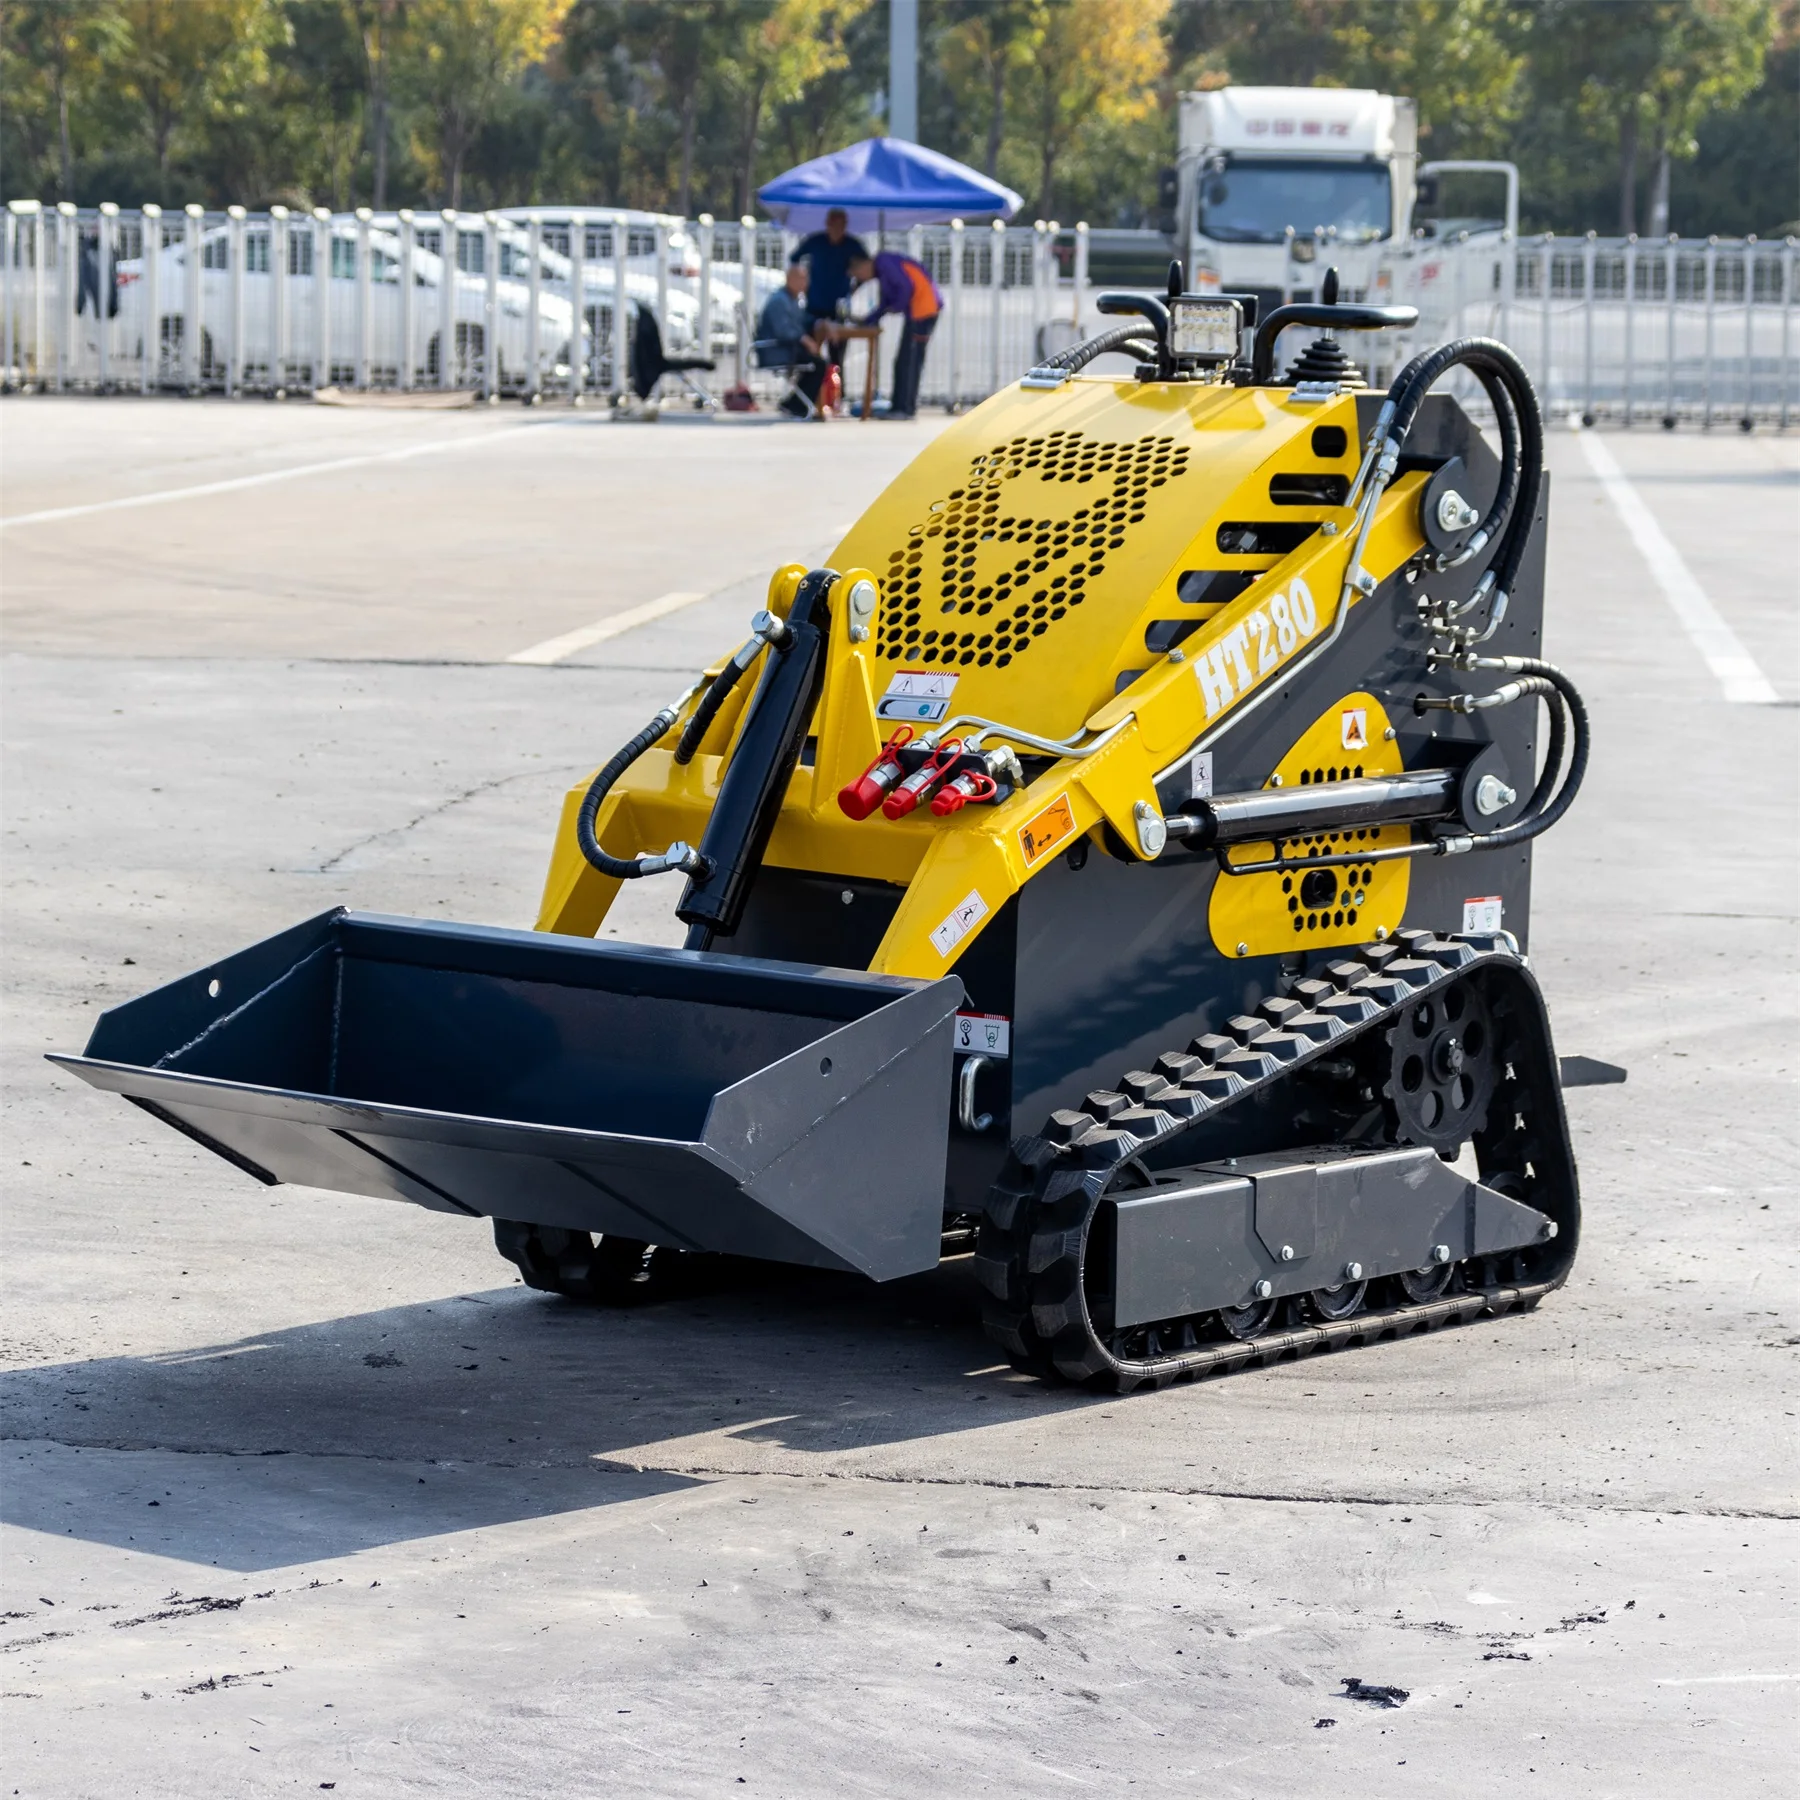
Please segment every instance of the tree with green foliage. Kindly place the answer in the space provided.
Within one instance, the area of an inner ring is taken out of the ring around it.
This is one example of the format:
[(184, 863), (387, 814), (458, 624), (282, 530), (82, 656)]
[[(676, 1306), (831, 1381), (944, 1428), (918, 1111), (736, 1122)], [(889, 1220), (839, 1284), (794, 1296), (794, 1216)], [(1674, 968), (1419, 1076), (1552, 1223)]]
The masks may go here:
[(174, 197), (169, 175), (179, 132), (194, 142), (214, 123), (248, 113), (257, 89), (267, 80), (270, 50), (286, 34), (287, 22), (275, 0), (122, 0), (122, 14), (129, 31), (130, 45), (118, 62), (121, 88), (140, 108), (157, 172), (159, 199), (166, 205)]
[(571, 0), (411, 0), (398, 73), (417, 109), (421, 157), (432, 172), (434, 189), (445, 206), (461, 206), (464, 163), (479, 131), (491, 115), (505, 87), (549, 53)]
[(1624, 235), (1637, 228), (1639, 179), (1647, 135), (1655, 162), (1662, 228), (1666, 229), (1669, 161), (1692, 152), (1694, 127), (1710, 111), (1730, 111), (1757, 88), (1776, 16), (1768, 0), (1632, 0), (1628, 5), (1596, 6), (1585, 0), (1540, 0), (1525, 10), (1534, 84), (1540, 95), (1570, 103), (1567, 110), (1599, 122), (1616, 156), (1617, 230)]
[(368, 99), (367, 132), (372, 162), (371, 189), (372, 206), (377, 210), (386, 209), (390, 142), (390, 61), (395, 42), (405, 30), (407, 21), (405, 0), (344, 0), (363, 52), (366, 91)]
[[(129, 29), (117, 3), (94, 4), (92, 0), (36, 0), (32, 5), (7, 7), (5, 36), (0, 39), (0, 64), (11, 106), (24, 102), (27, 116), (48, 110), (54, 118), (57, 153), (57, 199), (71, 200), (75, 193), (72, 112), (92, 98), (130, 42)], [(32, 108), (28, 95), (34, 86), (40, 91), (39, 104)]]
[(740, 215), (751, 210), (754, 202), (758, 149), (765, 109), (795, 100), (824, 75), (849, 66), (840, 31), (850, 8), (824, 0), (752, 0), (736, 8), (734, 39), (718, 70), (719, 83), (730, 93), (740, 123), (735, 204)]
[[(349, 205), (580, 200), (682, 211), (743, 209), (759, 178), (883, 129), (890, 8), (879, 0), (0, 0), (0, 180), (18, 197)], [(1185, 88), (1231, 84), (1367, 86), (1416, 100), (1425, 156), (1506, 156), (1520, 163), (1525, 228), (1615, 225), (1771, 232), (1800, 211), (1800, 0), (920, 0), (920, 118), (923, 140), (1030, 193), (1036, 210), (1125, 226), (1153, 216), (1157, 171), (1174, 157), (1176, 95)]]
[(1059, 167), (1082, 140), (1102, 125), (1127, 123), (1150, 116), (1156, 111), (1156, 85), (1165, 65), (1162, 31), (1168, 0), (1036, 0), (1029, 30), (1029, 59), (1015, 91), (1015, 122), (1021, 157), (1034, 163), (1037, 214), (1047, 218), (1055, 213)]
[(940, 53), (943, 76), (968, 119), (986, 114), (985, 150), (980, 164), (989, 178), (998, 178), (1001, 151), (1007, 135), (1008, 101), (1019, 76), (1030, 66), (1033, 45), (1040, 28), (1039, 7), (1030, 0), (987, 0), (983, 3), (959, 7), (957, 20), (944, 33)]

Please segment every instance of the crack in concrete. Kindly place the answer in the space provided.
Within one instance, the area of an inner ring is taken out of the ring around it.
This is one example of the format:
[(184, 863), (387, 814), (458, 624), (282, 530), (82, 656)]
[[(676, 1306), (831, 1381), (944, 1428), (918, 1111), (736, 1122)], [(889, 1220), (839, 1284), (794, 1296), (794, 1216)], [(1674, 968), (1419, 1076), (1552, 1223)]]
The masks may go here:
[(399, 840), (423, 824), (476, 797), (523, 779), (549, 774), (576, 772), (587, 765), (577, 764), (522, 770), (481, 782), (426, 809), (404, 824), (367, 835), (339, 851), (315, 868), (297, 872), (313, 874), (328, 874), (358, 851), (389, 840)]
[(100, 1439), (0, 1438), (5, 1446), (111, 1451), (123, 1455), (165, 1455), (251, 1459), (295, 1457), (327, 1462), (341, 1461), (428, 1467), (451, 1473), (501, 1470), (543, 1474), (558, 1472), (652, 1477), (665, 1476), (716, 1479), (865, 1482), (884, 1485), (1219, 1499), (1260, 1503), (1379, 1508), (1417, 1507), (1487, 1509), (1509, 1506), (1555, 1506), (1565, 1510), (1660, 1518), (1704, 1518), (1786, 1523), (1800, 1519), (1800, 1509), (1595, 1504), (1578, 1499), (1544, 1501), (1542, 1497), (1472, 1498), (1428, 1495), (1328, 1494), (1184, 1485), (1127, 1487), (1116, 1484), (969, 1476), (944, 1476), (821, 1469), (803, 1470), (733, 1468), (725, 1465), (635, 1463), (597, 1457), (570, 1463), (527, 1462), (396, 1456), (373, 1452), (241, 1449)]

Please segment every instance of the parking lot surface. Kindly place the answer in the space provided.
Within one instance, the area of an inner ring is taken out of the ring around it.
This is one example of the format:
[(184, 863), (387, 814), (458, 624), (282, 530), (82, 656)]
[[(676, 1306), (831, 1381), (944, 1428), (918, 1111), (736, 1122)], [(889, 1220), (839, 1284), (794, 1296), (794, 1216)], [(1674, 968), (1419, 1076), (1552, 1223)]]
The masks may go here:
[[(1553, 437), (1548, 652), (1580, 682), (1594, 714), (1595, 762), (1572, 816), (1539, 845), (1532, 953), (1563, 1051), (1626, 1065), (1628, 1083), (1569, 1095), (1587, 1222), (1573, 1278), (1533, 1314), (1126, 1400), (1041, 1387), (1012, 1373), (982, 1336), (966, 1262), (884, 1288), (802, 1273), (626, 1313), (587, 1311), (523, 1290), (480, 1222), (252, 1181), (40, 1059), (82, 1045), (98, 1010), (334, 904), (520, 926), (531, 921), (560, 796), (741, 632), (777, 562), (818, 561), (936, 424), (787, 428), (477, 410), (445, 414), (45, 398), (0, 408), (0, 597), (4, 597), (4, 1298), (0, 1366), (6, 1786), (25, 1796), (265, 1794), (1037, 1795), (1182, 1789), (1226, 1796), (1789, 1794), (1795, 1721), (1796, 815), (1800, 444), (1763, 435), (1608, 434), (1605, 447), (1777, 698), (1730, 704), (1576, 435)], [(546, 664), (506, 659), (675, 594), (705, 595)], [(670, 888), (639, 883), (607, 922), (621, 936), (676, 942)], [(1353, 1697), (1350, 1681), (1406, 1691), (1397, 1705)]]

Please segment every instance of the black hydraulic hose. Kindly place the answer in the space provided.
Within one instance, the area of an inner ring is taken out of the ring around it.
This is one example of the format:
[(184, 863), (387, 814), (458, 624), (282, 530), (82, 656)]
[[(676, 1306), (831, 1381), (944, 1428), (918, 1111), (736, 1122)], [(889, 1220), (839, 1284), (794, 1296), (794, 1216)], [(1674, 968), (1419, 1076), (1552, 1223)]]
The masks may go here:
[[(1590, 736), (1588, 715), (1583, 698), (1568, 677), (1552, 664), (1531, 658), (1507, 658), (1508, 667), (1519, 665), (1526, 679), (1539, 678), (1553, 687), (1561, 704), (1550, 705), (1552, 724), (1544, 767), (1523, 818), (1495, 832), (1476, 836), (1472, 847), (1479, 850), (1504, 848), (1536, 837), (1556, 824), (1567, 812), (1582, 784), (1589, 757)], [(1562, 718), (1566, 710), (1571, 741), (1568, 770), (1557, 784), (1557, 773), (1563, 750)]]
[(605, 876), (620, 880), (633, 879), (678, 866), (694, 873), (689, 860), (698, 863), (698, 855), (683, 845), (674, 846), (662, 857), (617, 858), (608, 854), (599, 844), (594, 831), (599, 808), (619, 777), (670, 729), (679, 713), (681, 702), (663, 709), (604, 765), (588, 788), (576, 819), (577, 844), (588, 863)]
[(678, 766), (690, 763), (711, 724), (748, 666), (735, 655), (710, 683), (684, 729), (675, 750), (673, 760)]
[(1500, 442), (1500, 475), (1494, 498), (1485, 516), (1460, 553), (1437, 561), (1440, 569), (1460, 566), (1480, 554), (1504, 527), (1517, 500), (1520, 478), (1519, 429), (1517, 416), (1510, 393), (1503, 382), (1489, 370), (1481, 369), (1475, 372), (1494, 409)]
[[(1379, 425), (1396, 456), (1410, 431), (1427, 391), (1454, 366), (1469, 366), (1491, 396), (1498, 385), (1510, 402), (1518, 436), (1516, 459), (1503, 459), (1501, 487), (1513, 497), (1501, 544), (1482, 580), (1481, 587), (1494, 589), (1497, 606), (1511, 586), (1524, 555), (1540, 499), (1544, 462), (1542, 417), (1529, 376), (1513, 352), (1497, 340), (1468, 337), (1421, 354), (1403, 370), (1391, 388)], [(1516, 482), (1508, 482), (1507, 460), (1516, 460)], [(1507, 433), (1502, 425), (1503, 452)], [(1498, 519), (1497, 506), (1489, 518)]]
[(780, 648), (788, 642), (789, 634), (785, 622), (777, 615), (765, 610), (758, 613), (753, 620), (753, 634), (713, 679), (682, 734), (674, 754), (674, 762), (684, 766), (691, 761), (723, 704), (740, 679), (770, 645)]
[(1093, 338), (1069, 347), (1048, 357), (1040, 366), (1046, 369), (1065, 370), (1073, 374), (1100, 355), (1137, 343), (1147, 345), (1154, 342), (1153, 326), (1141, 321), (1134, 324), (1113, 328)]

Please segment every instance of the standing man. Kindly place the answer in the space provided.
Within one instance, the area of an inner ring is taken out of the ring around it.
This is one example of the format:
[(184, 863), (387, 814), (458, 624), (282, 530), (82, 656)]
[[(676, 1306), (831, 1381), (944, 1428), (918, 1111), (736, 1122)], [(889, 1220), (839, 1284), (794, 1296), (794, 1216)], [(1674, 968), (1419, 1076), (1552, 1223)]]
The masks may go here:
[(848, 270), (852, 260), (867, 259), (869, 253), (861, 240), (849, 233), (847, 213), (839, 207), (828, 211), (824, 229), (810, 234), (799, 243), (790, 259), (790, 264), (804, 264), (808, 274), (806, 306), (813, 320), (836, 318), (840, 303), (848, 301), (854, 286)]
[(871, 325), (890, 312), (903, 317), (903, 330), (894, 365), (889, 418), (913, 418), (926, 350), (942, 308), (942, 296), (924, 265), (898, 252), (883, 252), (872, 257), (866, 253), (849, 264), (849, 276), (856, 286), (874, 278), (880, 285), (876, 307), (856, 323)]

